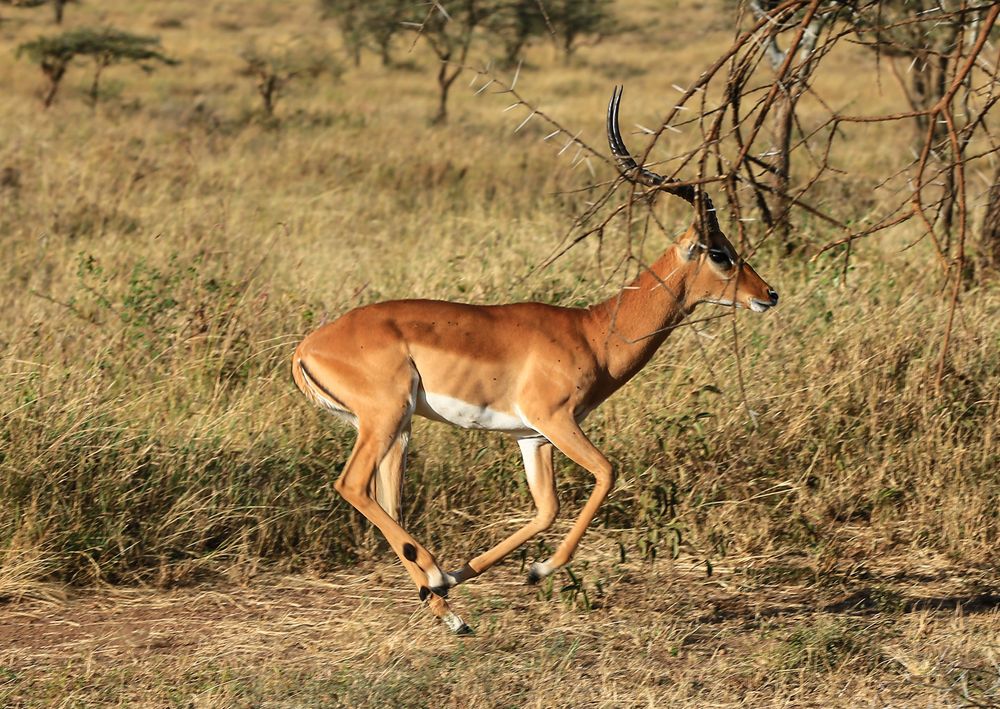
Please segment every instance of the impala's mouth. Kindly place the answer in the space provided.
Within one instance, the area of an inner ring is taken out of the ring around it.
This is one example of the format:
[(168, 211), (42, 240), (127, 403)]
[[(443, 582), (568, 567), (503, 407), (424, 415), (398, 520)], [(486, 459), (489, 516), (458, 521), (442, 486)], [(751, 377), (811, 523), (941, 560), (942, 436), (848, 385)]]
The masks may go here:
[(769, 300), (760, 300), (756, 298), (749, 298), (749, 308), (755, 312), (763, 312), (778, 304), (778, 293), (769, 287), (768, 292)]

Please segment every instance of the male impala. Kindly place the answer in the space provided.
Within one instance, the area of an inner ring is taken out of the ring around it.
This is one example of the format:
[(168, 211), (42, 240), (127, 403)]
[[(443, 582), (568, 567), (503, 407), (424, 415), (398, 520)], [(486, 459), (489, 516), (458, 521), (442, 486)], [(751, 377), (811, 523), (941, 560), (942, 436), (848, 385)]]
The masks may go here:
[[(307, 336), (293, 353), (292, 372), (296, 384), (307, 397), (353, 424), (359, 433), (352, 453), (334, 488), (384, 534), (434, 614), (458, 634), (470, 631), (451, 610), (445, 599), (448, 589), (480, 574), (554, 522), (558, 508), (553, 469), (554, 448), (593, 474), (597, 484), (572, 527), (550, 559), (532, 564), (528, 581), (543, 579), (570, 560), (586, 528), (614, 484), (613, 466), (580, 429), (580, 421), (643, 368), (669, 334), (699, 303), (709, 302), (764, 311), (776, 304), (778, 296), (735, 251), (721, 231), (708, 197), (639, 167), (623, 145), (618, 124), (619, 88), (609, 103), (607, 126), (610, 148), (627, 179), (677, 195), (696, 206), (700, 199), (707, 209), (702, 229), (698, 221), (630, 286), (607, 301), (582, 310), (533, 302), (487, 306), (428, 300), (403, 300), (378, 303), (355, 309)], [(400, 524), (401, 486), (413, 414), (461, 427), (500, 431), (515, 437), (521, 449), (528, 485), (538, 513), (530, 522), (453, 573), (442, 571), (432, 554)]]

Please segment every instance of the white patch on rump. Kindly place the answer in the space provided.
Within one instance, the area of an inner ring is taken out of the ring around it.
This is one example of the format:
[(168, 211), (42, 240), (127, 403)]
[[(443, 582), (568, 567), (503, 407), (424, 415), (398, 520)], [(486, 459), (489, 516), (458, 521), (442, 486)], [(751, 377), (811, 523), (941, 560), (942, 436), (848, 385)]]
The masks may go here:
[(492, 409), (487, 406), (473, 404), (445, 395), (425, 391), (421, 388), (417, 394), (416, 413), (426, 418), (448, 423), (466, 429), (480, 429), (522, 434), (535, 431), (520, 416)]

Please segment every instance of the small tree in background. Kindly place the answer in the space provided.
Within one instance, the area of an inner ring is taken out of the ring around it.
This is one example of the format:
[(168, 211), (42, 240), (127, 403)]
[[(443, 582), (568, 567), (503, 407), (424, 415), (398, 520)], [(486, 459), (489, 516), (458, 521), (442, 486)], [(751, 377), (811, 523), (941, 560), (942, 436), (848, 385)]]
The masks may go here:
[(438, 109), (433, 119), (436, 124), (444, 123), (447, 119), (447, 101), (450, 88), (464, 67), (470, 48), (477, 30), (482, 28), (488, 31), (492, 29), (486, 21), (503, 3), (484, 0), (452, 0), (433, 3), (421, 21), (407, 23), (408, 27), (418, 32), (418, 38), (423, 39), (437, 56), (440, 62), (437, 78), (439, 93)]
[(510, 67), (517, 62), (532, 39), (548, 34), (549, 30), (548, 26), (549, 22), (546, 17), (548, 10), (543, 4), (546, 0), (515, 0), (501, 4), (488, 18), (486, 23), (490, 32), (498, 38), (503, 46), (503, 63)]
[(246, 63), (244, 73), (255, 78), (257, 91), (261, 98), (266, 116), (272, 117), (278, 100), (284, 88), (293, 80), (304, 78), (315, 78), (323, 74), (329, 74), (336, 78), (342, 73), (342, 67), (326, 50), (310, 46), (276, 49), (261, 49), (252, 43), (241, 55)]
[(344, 45), (356, 66), (360, 65), (362, 49), (368, 49), (378, 53), (384, 66), (392, 65), (391, 46), (393, 38), (402, 28), (401, 19), (411, 4), (405, 0), (319, 0), (320, 9), (324, 18), (332, 19), (338, 26)]
[(40, 66), (49, 83), (43, 99), (45, 107), (50, 106), (69, 65), (76, 56), (90, 57), (94, 63), (94, 73), (89, 94), (92, 106), (96, 107), (99, 97), (100, 76), (108, 66), (120, 63), (136, 63), (146, 72), (152, 71), (155, 62), (173, 66), (178, 62), (159, 51), (160, 43), (158, 38), (133, 34), (111, 28), (97, 29), (79, 28), (51, 37), (41, 37), (18, 46), (18, 56), (25, 55)]
[(78, 2), (78, 0), (0, 0), (0, 4), (3, 4), (15, 7), (22, 7), (33, 8), (48, 4), (53, 5), (54, 15), (54, 20), (56, 24), (62, 24), (65, 7), (68, 3)]
[(370, 42), (370, 49), (378, 53), (383, 66), (390, 66), (393, 62), (391, 52), (392, 39), (403, 29), (401, 20), (409, 4), (398, 0), (372, 0), (366, 4), (366, 11), (362, 27)]
[(65, 6), (70, 3), (78, 2), (78, 0), (52, 0), (54, 12), (54, 17), (56, 24), (62, 24)]
[(48, 0), (0, 0), (0, 5), (4, 5), (17, 8), (33, 8), (41, 6), (50, 1)]
[[(779, 72), (785, 63), (790, 50), (798, 61), (780, 81), (782, 89), (777, 95), (772, 116), (772, 145), (769, 151), (770, 163), (760, 163), (768, 172), (774, 190), (770, 209), (762, 195), (758, 202), (765, 224), (774, 228), (787, 253), (791, 253), (801, 246), (792, 239), (791, 210), (792, 203), (788, 197), (792, 168), (792, 140), (797, 104), (809, 87), (812, 74), (818, 64), (819, 57), (815, 54), (816, 44), (824, 28), (835, 19), (835, 14), (813, 16), (797, 47), (781, 49), (775, 34), (769, 34), (764, 45), (765, 53), (773, 71)], [(774, 0), (750, 0), (749, 5), (756, 19), (772, 18), (773, 26), (778, 29), (784, 23), (791, 25), (801, 19), (798, 14), (774, 19), (770, 14), (782, 5)]]
[(146, 73), (153, 72), (154, 63), (161, 63), (167, 65), (175, 65), (179, 62), (159, 52), (160, 42), (158, 37), (137, 35), (111, 28), (100, 30), (80, 30), (69, 33), (76, 35), (81, 46), (77, 53), (91, 58), (94, 63), (94, 73), (91, 84), (90, 95), (92, 106), (96, 107), (99, 97), (99, 84), (102, 72), (111, 65), (123, 63), (135, 63)]
[(355, 66), (361, 66), (361, 53), (364, 46), (363, 25), (362, 17), (365, 12), (366, 0), (318, 0), (323, 18), (332, 19), (338, 27), (345, 48), (352, 59)]
[(447, 120), (447, 105), (450, 88), (464, 67), (472, 44), (476, 37), (502, 44), (505, 62), (513, 64), (533, 37), (549, 32), (557, 36), (567, 57), (586, 42), (595, 43), (618, 28), (611, 12), (611, 0), (437, 0), (432, 3), (415, 3), (410, 0), (319, 0), (324, 15), (337, 21), (346, 45), (355, 62), (359, 64), (361, 50), (368, 45), (377, 47), (387, 65), (390, 61), (389, 50), (392, 39), (401, 27), (416, 31), (418, 41), (425, 41), (440, 61), (437, 77), (439, 96), (438, 109), (432, 122), (441, 124)]
[(588, 44), (595, 44), (619, 29), (611, 8), (612, 0), (542, 0), (551, 25), (560, 41), (566, 59), (571, 58), (577, 49)]
[(56, 37), (40, 37), (30, 42), (25, 43), (19, 46), (17, 52), (18, 57), (26, 55), (29, 60), (39, 65), (48, 83), (43, 95), (43, 105), (47, 109), (53, 102), (69, 64), (75, 56), (73, 44), (64, 36)]

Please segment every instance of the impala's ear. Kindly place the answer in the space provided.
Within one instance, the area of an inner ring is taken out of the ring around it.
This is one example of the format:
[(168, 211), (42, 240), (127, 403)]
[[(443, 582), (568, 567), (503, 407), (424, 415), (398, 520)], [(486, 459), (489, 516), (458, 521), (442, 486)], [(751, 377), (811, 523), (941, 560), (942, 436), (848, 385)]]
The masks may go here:
[(677, 241), (677, 245), (684, 260), (692, 260), (698, 256), (699, 251), (703, 249), (705, 245), (700, 233), (695, 224), (692, 224), (689, 228)]

